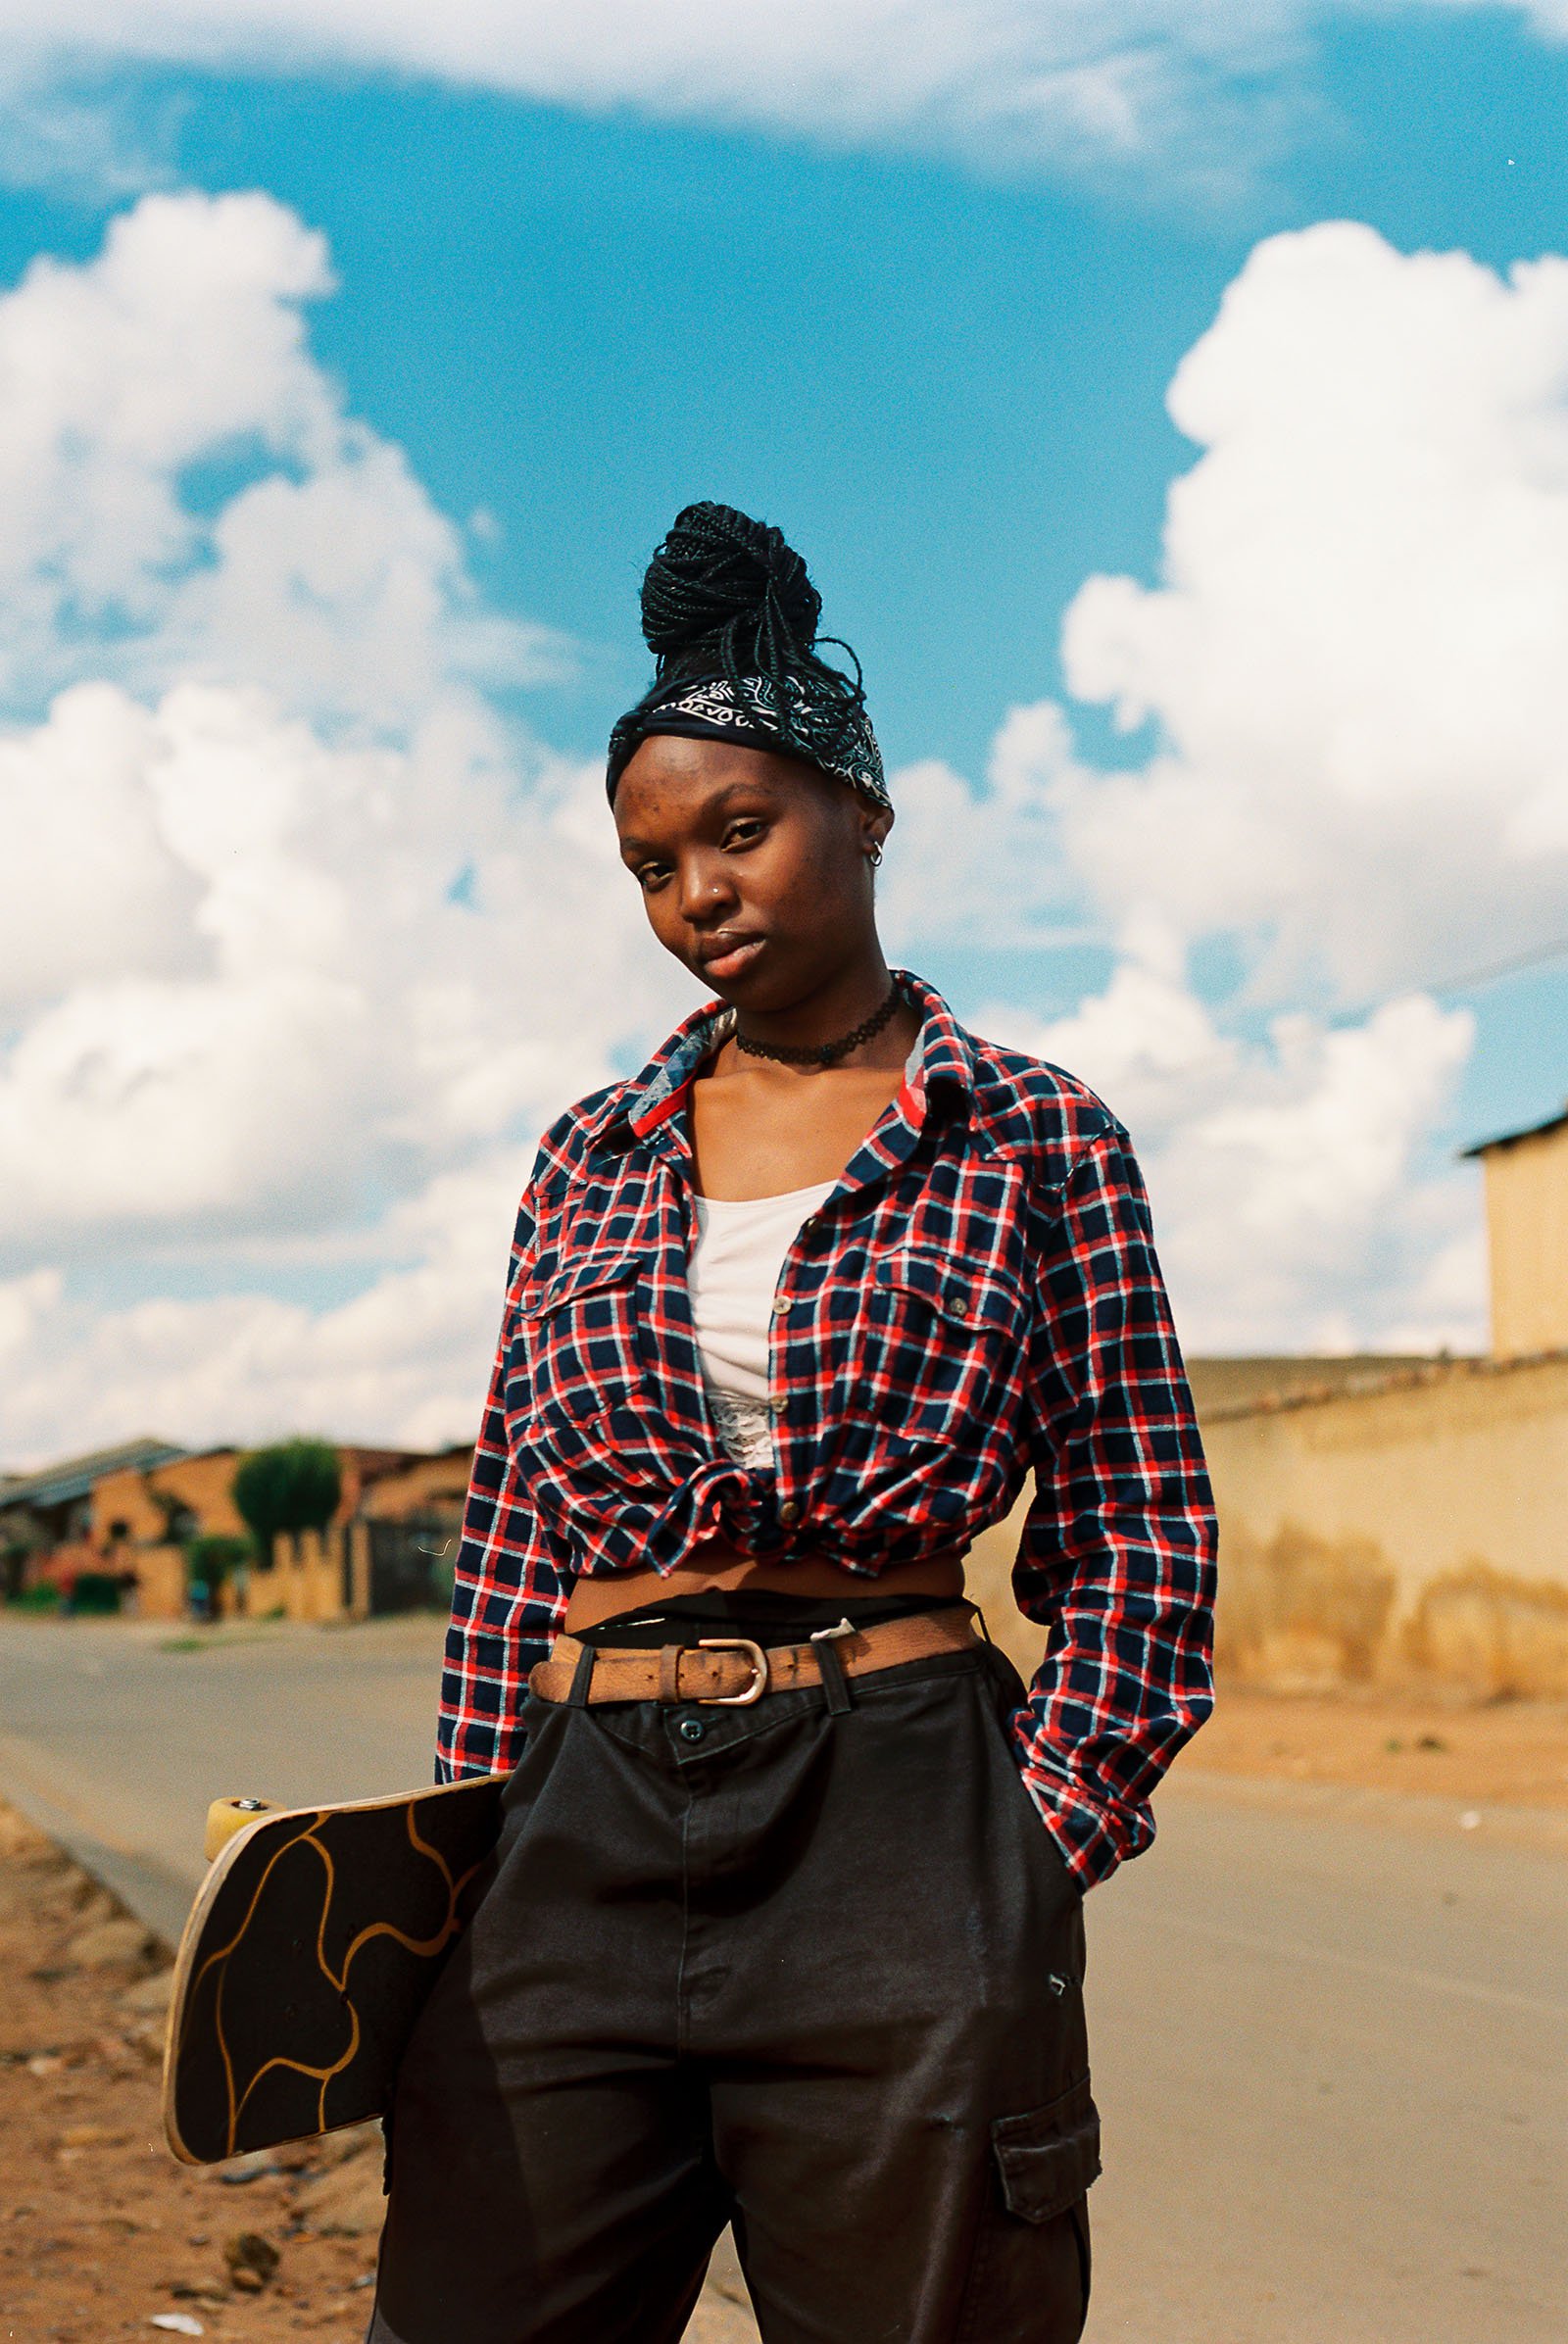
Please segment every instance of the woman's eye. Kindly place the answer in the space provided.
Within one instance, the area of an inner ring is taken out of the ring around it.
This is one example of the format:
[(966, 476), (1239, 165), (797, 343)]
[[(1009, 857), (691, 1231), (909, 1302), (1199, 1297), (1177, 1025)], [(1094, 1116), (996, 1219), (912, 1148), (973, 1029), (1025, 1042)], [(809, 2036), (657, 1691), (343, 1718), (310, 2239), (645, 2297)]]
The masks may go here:
[(764, 833), (766, 825), (759, 818), (745, 818), (730, 824), (726, 830), (722, 843), (727, 850), (748, 847), (758, 842)]
[(639, 884), (645, 893), (652, 892), (669, 877), (669, 866), (650, 863), (638, 867), (635, 874)]

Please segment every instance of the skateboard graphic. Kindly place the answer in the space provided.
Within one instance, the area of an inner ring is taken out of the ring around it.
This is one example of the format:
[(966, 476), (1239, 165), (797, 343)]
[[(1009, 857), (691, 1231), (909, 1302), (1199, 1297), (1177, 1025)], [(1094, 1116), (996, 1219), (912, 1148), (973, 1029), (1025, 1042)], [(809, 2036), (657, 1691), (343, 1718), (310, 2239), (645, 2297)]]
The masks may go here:
[(220, 1800), (209, 1811), (206, 1853), (213, 1859), (183, 1930), (175, 1967), (165, 2058), (163, 2106), (166, 2136), (175, 2157), (187, 2164), (213, 2163), (382, 2116), (389, 2105), (400, 2058), (422, 2003), (481, 1893), (485, 1867), (498, 1835), (504, 1776), (492, 1775), (387, 1798), (301, 1809), (279, 1809), (256, 1800)]

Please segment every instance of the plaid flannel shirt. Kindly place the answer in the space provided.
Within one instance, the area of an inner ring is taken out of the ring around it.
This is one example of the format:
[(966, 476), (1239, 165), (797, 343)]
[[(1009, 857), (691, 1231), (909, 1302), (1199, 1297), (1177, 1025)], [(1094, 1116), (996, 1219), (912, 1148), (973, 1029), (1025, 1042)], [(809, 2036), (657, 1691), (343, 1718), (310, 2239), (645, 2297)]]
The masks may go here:
[(924, 1022), (900, 1094), (788, 1249), (774, 1299), (769, 1373), (775, 1469), (746, 1469), (723, 1449), (706, 1399), (686, 1283), (695, 1193), (684, 1112), (692, 1080), (732, 1014), (713, 1007), (686, 1021), (640, 1075), (585, 1099), (548, 1133), (520, 1207), (500, 1342), (466, 1513), (441, 1699), (438, 1778), (511, 1768), (520, 1752), (527, 1674), (560, 1630), (575, 1579), (650, 1567), (667, 1573), (715, 1534), (760, 1558), (825, 1555), (867, 1587), (887, 1569), (967, 1543), (1009, 1511), (1029, 1472), (1036, 1480), (1013, 1574), (1019, 1608), (1048, 1631), (1045, 1658), (1010, 1728), (1020, 1771), (1072, 1871), (1088, 1885), (1153, 1837), (1149, 1799), (1166, 1765), (1209, 1711), (1215, 1523), (1198, 1432), (1128, 1136), (1096, 1096), (1059, 1070), (969, 1036), (931, 987), (903, 979)]

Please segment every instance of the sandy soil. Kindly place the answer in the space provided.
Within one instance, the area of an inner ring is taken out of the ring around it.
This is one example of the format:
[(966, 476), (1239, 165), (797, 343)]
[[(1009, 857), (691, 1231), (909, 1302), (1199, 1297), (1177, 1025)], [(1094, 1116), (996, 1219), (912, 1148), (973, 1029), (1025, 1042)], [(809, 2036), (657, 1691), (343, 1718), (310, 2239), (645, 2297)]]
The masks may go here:
[(264, 2159), (202, 2173), (176, 2166), (163, 2142), (157, 2102), (168, 1966), (140, 1927), (26, 1824), (0, 1808), (0, 2344), (106, 2344), (106, 2339), (202, 2333), (237, 2344), (288, 2336), (364, 2336), (380, 2205), (378, 2139), (347, 2134), (278, 2170)]
[(1183, 1773), (1327, 1782), (1458, 1799), (1483, 1807), (1494, 1805), (1568, 1810), (1568, 1703), (1516, 1701), (1471, 1704), (1379, 1694), (1283, 1695), (1224, 1687), (1213, 1716), (1179, 1763)]

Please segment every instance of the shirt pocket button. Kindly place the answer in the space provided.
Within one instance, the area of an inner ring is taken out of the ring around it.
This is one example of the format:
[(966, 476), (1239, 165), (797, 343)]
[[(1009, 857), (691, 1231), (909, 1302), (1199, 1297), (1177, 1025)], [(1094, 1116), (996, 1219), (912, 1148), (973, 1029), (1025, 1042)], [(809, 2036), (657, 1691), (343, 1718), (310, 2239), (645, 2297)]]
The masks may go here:
[(787, 1526), (793, 1526), (800, 1518), (801, 1508), (798, 1502), (792, 1499), (783, 1502), (778, 1509), (779, 1522)]

